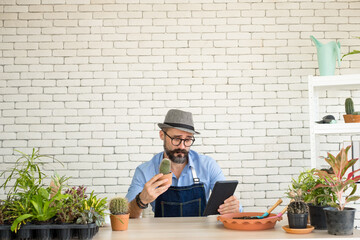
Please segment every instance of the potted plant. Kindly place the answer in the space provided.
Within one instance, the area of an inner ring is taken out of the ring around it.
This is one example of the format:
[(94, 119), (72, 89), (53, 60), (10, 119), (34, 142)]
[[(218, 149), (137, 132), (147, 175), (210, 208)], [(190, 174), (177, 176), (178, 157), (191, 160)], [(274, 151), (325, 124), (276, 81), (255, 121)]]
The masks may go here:
[(345, 123), (351, 123), (360, 122), (360, 112), (358, 111), (354, 111), (354, 104), (352, 99), (351, 98), (347, 98), (345, 101), (345, 109), (346, 115), (343, 115)]
[[(95, 233), (96, 222), (100, 227), (104, 221), (103, 217), (106, 203), (106, 199), (98, 199), (93, 191), (88, 200), (85, 194), (86, 188), (82, 187), (72, 189), (62, 193), (63, 184), (69, 178), (54, 176), (50, 186), (46, 187), (45, 182), (46, 176), (42, 170), (43, 163), (39, 160), (47, 156), (39, 154), (34, 148), (32, 154), (28, 155), (20, 152), (21, 156), (15, 163), (13, 168), (3, 171), (0, 175), (1, 177), (8, 173), (4, 182), (1, 186), (7, 193), (7, 200), (4, 201), (0, 200), (0, 239), (11, 239), (7, 237), (3, 238), (2, 229), (6, 229), (9, 236), (10, 226), (17, 239), (30, 239), (34, 238), (43, 240), (50, 239), (54, 236), (61, 240), (70, 239), (70, 232), (79, 229), (87, 229), (87, 236), (82, 236), (78, 235), (78, 239), (88, 239), (93, 237)], [(62, 230), (67, 229), (67, 236), (60, 235), (58, 230)], [(75, 224), (76, 220), (80, 224), (84, 223), (83, 218), (86, 218), (86, 225)], [(65, 223), (70, 225), (62, 226), (58, 223)], [(11, 182), (13, 186), (6, 188)]]
[[(316, 229), (327, 229), (326, 225), (326, 221), (324, 209), (325, 207), (329, 207), (329, 203), (332, 197), (336, 197), (334, 193), (331, 188), (327, 187), (320, 187), (315, 189), (313, 188), (319, 184), (326, 182), (315, 174), (316, 169), (310, 169), (312, 170), (307, 170), (300, 173), (298, 180), (293, 179), (292, 184), (293, 188), (302, 190), (304, 202), (308, 204), (309, 210), (310, 222), (312, 226)], [(324, 171), (329, 171), (328, 169), (324, 169)]]
[(167, 179), (169, 181), (164, 184), (161, 185), (161, 186), (169, 184), (171, 185), (172, 181), (171, 163), (171, 161), (169, 159), (165, 158), (161, 161), (159, 168), (159, 172), (163, 174), (163, 175), (159, 180)]
[(287, 213), (289, 228), (300, 229), (307, 228), (308, 216), (308, 207), (306, 203), (304, 201), (304, 191), (300, 188), (297, 186), (292, 185), (292, 186), (287, 193), (288, 197), (293, 200), (288, 204)]
[(120, 197), (115, 197), (110, 200), (109, 205), (110, 217), (112, 230), (115, 231), (122, 231), (127, 230), (128, 226), (129, 217), (128, 208), (128, 202), (126, 198)]
[[(358, 200), (360, 196), (354, 196), (357, 188), (356, 181), (360, 180), (360, 175), (356, 176), (355, 175), (360, 169), (352, 171), (350, 169), (359, 159), (352, 159), (348, 160), (347, 154), (351, 146), (345, 148), (342, 148), (336, 157), (329, 153), (325, 159), (326, 162), (330, 165), (333, 170), (333, 174), (322, 170), (316, 170), (316, 174), (325, 181), (325, 184), (318, 184), (314, 189), (321, 187), (330, 187), (337, 197), (332, 197), (329, 203), (330, 207), (324, 209), (325, 211), (328, 229), (328, 234), (339, 235), (351, 235), (353, 232), (356, 208), (349, 208), (345, 207), (347, 203)], [(351, 191), (349, 195), (345, 196), (345, 191)], [(350, 171), (346, 177), (345, 175), (349, 169)]]

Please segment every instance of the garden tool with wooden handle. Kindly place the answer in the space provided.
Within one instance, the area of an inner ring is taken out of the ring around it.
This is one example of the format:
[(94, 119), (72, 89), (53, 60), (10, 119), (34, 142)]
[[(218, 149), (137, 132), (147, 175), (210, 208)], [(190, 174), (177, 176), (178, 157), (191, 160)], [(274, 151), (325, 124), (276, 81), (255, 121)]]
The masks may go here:
[(287, 210), (288, 206), (286, 206), (282, 211), (275, 216), (269, 217), (268, 219), (281, 217)]
[(279, 205), (283, 202), (282, 199), (279, 199), (276, 203), (261, 216), (252, 216), (251, 219), (262, 219), (268, 216), (269, 216), (270, 213)]

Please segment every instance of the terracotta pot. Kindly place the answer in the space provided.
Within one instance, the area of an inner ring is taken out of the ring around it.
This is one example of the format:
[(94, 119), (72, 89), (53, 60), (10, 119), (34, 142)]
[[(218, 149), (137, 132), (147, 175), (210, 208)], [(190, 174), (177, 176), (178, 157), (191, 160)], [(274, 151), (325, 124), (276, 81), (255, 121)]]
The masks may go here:
[(275, 225), (277, 221), (281, 221), (282, 220), (282, 216), (277, 216), (276, 214), (270, 213), (268, 217), (261, 219), (233, 219), (237, 217), (252, 216), (259, 216), (263, 214), (263, 212), (243, 212), (241, 213), (233, 213), (221, 215), (217, 217), (217, 220), (222, 222), (223, 223), (225, 228), (236, 230), (240, 230), (253, 231), (269, 229), (274, 228)]
[(120, 215), (110, 215), (111, 225), (113, 231), (124, 231), (128, 229), (129, 215), (130, 214), (124, 214)]
[(171, 186), (172, 182), (172, 172), (171, 172), (167, 174), (166, 174), (161, 177), (160, 177), (158, 181), (165, 179), (168, 179), (168, 182), (164, 183), (166, 184), (159, 185), (162, 186), (170, 184)]
[(360, 115), (356, 115), (346, 114), (348, 115), (343, 115), (343, 116), (345, 123), (356, 123), (360, 122)]

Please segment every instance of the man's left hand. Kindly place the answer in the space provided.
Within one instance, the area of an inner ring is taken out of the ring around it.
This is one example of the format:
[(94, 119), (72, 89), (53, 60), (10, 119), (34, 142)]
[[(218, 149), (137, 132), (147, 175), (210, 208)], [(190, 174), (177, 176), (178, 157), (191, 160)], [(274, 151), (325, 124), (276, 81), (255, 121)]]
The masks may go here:
[(220, 205), (218, 211), (221, 215), (231, 213), (235, 213), (239, 212), (239, 200), (234, 196), (232, 196), (230, 197), (224, 201), (224, 204)]

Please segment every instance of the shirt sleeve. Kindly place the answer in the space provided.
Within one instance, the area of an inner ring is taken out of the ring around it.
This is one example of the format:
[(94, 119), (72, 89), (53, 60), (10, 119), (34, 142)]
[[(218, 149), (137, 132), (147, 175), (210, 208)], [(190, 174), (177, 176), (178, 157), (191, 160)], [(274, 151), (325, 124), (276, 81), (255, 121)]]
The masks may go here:
[(138, 167), (137, 167), (134, 174), (132, 181), (128, 190), (128, 194), (127, 192), (126, 197), (127, 198), (129, 202), (135, 199), (136, 195), (143, 190), (144, 186), (146, 182), (145, 176), (143, 171)]

